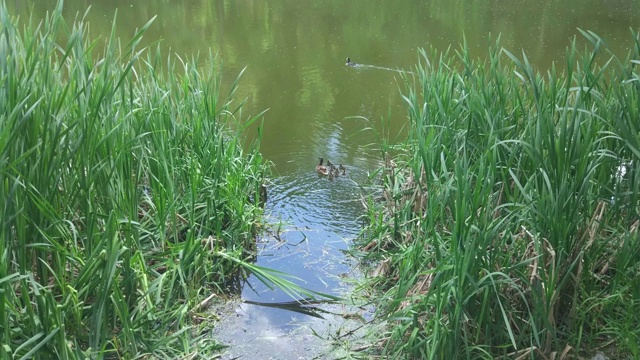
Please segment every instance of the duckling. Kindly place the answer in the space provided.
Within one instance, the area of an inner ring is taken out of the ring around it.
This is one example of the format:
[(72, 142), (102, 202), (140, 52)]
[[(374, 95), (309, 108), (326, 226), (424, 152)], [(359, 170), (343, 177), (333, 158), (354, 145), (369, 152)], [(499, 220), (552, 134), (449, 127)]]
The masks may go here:
[(350, 58), (348, 56), (346, 60), (346, 65), (349, 66), (356, 66), (358, 65), (354, 62), (351, 62)]
[(319, 163), (316, 167), (316, 172), (317, 172), (321, 175), (325, 176), (329, 175), (329, 169), (325, 166), (323, 164), (323, 158), (319, 158)]
[(342, 173), (342, 175), (346, 175), (346, 169), (341, 163), (338, 168)]
[(333, 178), (337, 178), (339, 176), (339, 172), (337, 168), (332, 164), (329, 169), (330, 173), (332, 177)]

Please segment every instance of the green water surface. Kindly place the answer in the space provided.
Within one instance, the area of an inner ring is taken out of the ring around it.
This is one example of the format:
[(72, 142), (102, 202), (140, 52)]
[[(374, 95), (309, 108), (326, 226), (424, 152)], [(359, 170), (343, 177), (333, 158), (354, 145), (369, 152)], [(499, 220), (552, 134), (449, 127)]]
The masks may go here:
[[(291, 0), (256, 1), (248, 0), (101, 0), (65, 0), (65, 11), (69, 19), (92, 8), (86, 17), (93, 35), (108, 34), (117, 9), (117, 33), (125, 39), (154, 15), (158, 18), (145, 36), (147, 44), (161, 39), (161, 46), (183, 57), (206, 53), (210, 50), (220, 55), (224, 66), (224, 80), (228, 85), (243, 68), (248, 67), (241, 83), (240, 94), (248, 99), (242, 115), (254, 115), (266, 109), (262, 152), (284, 175), (307, 168), (320, 155), (337, 157), (339, 161), (360, 166), (371, 166), (370, 155), (362, 147), (374, 140), (373, 134), (355, 132), (366, 126), (366, 122), (344, 118), (352, 116), (365, 116), (377, 125), (382, 117), (391, 119), (391, 132), (396, 132), (404, 126), (405, 116), (398, 90), (398, 73), (384, 70), (356, 71), (343, 65), (347, 55), (356, 62), (396, 69), (410, 69), (417, 61), (417, 49), (433, 46), (437, 49), (457, 48), (465, 36), (473, 55), (483, 57), (491, 38), (501, 35), (501, 44), (515, 54), (523, 50), (532, 62), (543, 69), (553, 61), (563, 64), (565, 48), (573, 37), (580, 37), (578, 28), (594, 31), (604, 38), (614, 51), (624, 54), (631, 45), (630, 27), (637, 30), (640, 25), (640, 0), (573, 0), (514, 1), (494, 0), (480, 1), (458, 0), (437, 1)], [(12, 0), (7, 5), (27, 17), (33, 11), (34, 18), (39, 18), (56, 4), (53, 0)]]

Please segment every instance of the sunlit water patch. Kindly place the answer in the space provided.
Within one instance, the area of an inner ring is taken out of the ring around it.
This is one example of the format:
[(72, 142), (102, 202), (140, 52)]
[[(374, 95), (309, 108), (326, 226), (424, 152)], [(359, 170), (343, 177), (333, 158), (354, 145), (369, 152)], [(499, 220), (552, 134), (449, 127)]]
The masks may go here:
[[(367, 160), (355, 158), (345, 163), (347, 173), (332, 180), (315, 172), (315, 159), (311, 159), (308, 166), (291, 174), (274, 178), (270, 184), (266, 212), (268, 221), (272, 224), (258, 244), (259, 253), (256, 264), (285, 272), (297, 277), (296, 283), (311, 290), (338, 296), (348, 295), (352, 290), (349, 284), (358, 274), (356, 264), (343, 254), (352, 239), (359, 234), (362, 224), (363, 205), (362, 199), (369, 191), (365, 186), (369, 181)], [(233, 310), (216, 327), (216, 338), (230, 347), (224, 358), (279, 359), (334, 358), (335, 354), (323, 337), (330, 338), (342, 333), (356, 329), (364, 332), (363, 322), (371, 316), (372, 309), (368, 307), (350, 306), (335, 304), (310, 304), (312, 311), (307, 313), (304, 306), (299, 306), (283, 291), (273, 290), (251, 275), (245, 284), (241, 295), (242, 301), (233, 304)], [(337, 150), (326, 158), (336, 160), (336, 165), (340, 165), (341, 153)]]

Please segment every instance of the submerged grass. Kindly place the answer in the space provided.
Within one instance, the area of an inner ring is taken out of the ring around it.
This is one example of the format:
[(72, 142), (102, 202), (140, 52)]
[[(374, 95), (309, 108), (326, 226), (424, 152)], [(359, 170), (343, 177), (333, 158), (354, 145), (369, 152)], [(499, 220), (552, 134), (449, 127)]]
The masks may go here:
[(404, 93), (411, 128), (408, 139), (398, 154), (392, 157), (385, 149), (384, 188), (381, 204), (370, 204), (370, 224), (361, 245), (368, 252), (367, 259), (378, 262), (369, 280), (383, 292), (378, 299), (389, 325), (384, 348), (385, 355), (394, 358), (450, 359), (469, 358), (559, 359), (602, 350), (616, 358), (640, 358), (640, 292), (640, 241), (638, 234), (640, 208), (640, 78), (636, 67), (640, 62), (640, 34), (634, 33), (629, 58), (623, 61), (609, 55), (602, 40), (591, 32), (582, 32), (593, 48), (579, 52), (575, 43), (567, 50), (566, 68), (561, 72), (554, 66), (545, 73), (537, 72), (524, 55), (516, 57), (496, 44), (485, 63), (471, 60), (465, 45), (460, 51), (440, 53), (421, 51), (415, 78), (407, 78)]
[(87, 25), (79, 21), (69, 26), (61, 17), (62, 1), (41, 23), (30, 19), (21, 29), (2, 2), (0, 10), (0, 199), (0, 359), (52, 358), (177, 358), (182, 356), (210, 358), (219, 346), (199, 333), (197, 324), (208, 319), (199, 312), (209, 294), (222, 292), (242, 268), (295, 294), (310, 295), (273, 273), (250, 264), (261, 214), (261, 187), (266, 167), (256, 144), (242, 144), (240, 133), (260, 116), (242, 121), (233, 102), (237, 79), (226, 96), (222, 95), (216, 57), (207, 58), (210, 69), (201, 71), (196, 60), (186, 61), (176, 57), (162, 58), (159, 50), (140, 49), (140, 40), (150, 21), (124, 45), (113, 34), (100, 42), (89, 38)]

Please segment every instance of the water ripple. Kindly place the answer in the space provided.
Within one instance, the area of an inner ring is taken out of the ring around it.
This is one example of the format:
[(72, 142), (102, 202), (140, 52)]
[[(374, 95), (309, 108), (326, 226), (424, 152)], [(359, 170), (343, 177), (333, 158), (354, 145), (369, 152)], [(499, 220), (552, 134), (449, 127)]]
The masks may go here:
[(273, 180), (269, 188), (269, 199), (267, 205), (267, 212), (274, 218), (281, 218), (283, 222), (296, 226), (308, 228), (312, 230), (332, 231), (351, 236), (357, 234), (357, 218), (363, 214), (360, 199), (361, 188), (351, 178), (351, 174), (331, 180), (326, 177), (317, 175), (314, 170), (314, 166), (306, 170), (290, 175), (279, 177)]

